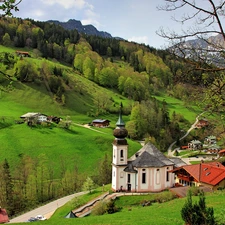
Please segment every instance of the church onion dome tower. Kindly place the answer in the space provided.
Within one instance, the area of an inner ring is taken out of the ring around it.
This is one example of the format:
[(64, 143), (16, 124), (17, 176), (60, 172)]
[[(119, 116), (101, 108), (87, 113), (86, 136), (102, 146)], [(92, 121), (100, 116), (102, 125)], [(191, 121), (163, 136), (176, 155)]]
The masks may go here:
[(128, 133), (128, 131), (126, 130), (124, 121), (122, 119), (122, 104), (121, 104), (119, 116), (117, 123), (116, 122), (116, 127), (113, 132), (114, 138), (115, 136), (114, 143), (112, 144), (127, 145), (127, 140), (125, 138), (127, 137)]

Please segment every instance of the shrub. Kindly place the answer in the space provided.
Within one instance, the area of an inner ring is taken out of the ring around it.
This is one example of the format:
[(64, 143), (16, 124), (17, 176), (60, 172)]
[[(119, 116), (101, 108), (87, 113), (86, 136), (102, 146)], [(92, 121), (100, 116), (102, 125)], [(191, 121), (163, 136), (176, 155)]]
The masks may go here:
[(102, 215), (106, 213), (107, 206), (105, 201), (99, 201), (93, 209), (91, 214), (94, 215)]

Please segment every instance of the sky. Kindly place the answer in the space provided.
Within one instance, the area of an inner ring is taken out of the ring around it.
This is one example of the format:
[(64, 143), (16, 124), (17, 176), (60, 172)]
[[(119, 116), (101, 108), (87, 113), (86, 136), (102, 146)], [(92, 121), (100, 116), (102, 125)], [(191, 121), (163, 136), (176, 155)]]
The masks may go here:
[(114, 37), (120, 37), (129, 41), (133, 41), (139, 43), (144, 43), (147, 45), (157, 48), (163, 48), (168, 45), (167, 41), (156, 34), (156, 31), (162, 27), (166, 29), (172, 28), (177, 30), (181, 30), (181, 25), (173, 21), (170, 17), (174, 16), (172, 13), (158, 10), (156, 6), (165, 5), (165, 0), (22, 0), (18, 7), (19, 7), (19, 12), (13, 12), (13, 16), (23, 18), (29, 18), (41, 21), (54, 20), (58, 20), (62, 22), (66, 22), (70, 19), (80, 20), (83, 25), (92, 24), (100, 31), (105, 31), (109, 33)]

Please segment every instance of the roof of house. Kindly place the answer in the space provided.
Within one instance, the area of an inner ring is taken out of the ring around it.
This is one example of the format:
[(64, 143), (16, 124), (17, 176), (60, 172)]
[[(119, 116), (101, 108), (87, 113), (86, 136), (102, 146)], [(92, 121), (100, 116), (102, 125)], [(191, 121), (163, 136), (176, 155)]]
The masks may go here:
[(205, 164), (202, 164), (201, 172), (200, 176), (200, 180), (201, 182), (213, 185), (216, 185), (220, 182), (225, 179), (225, 167), (218, 164), (218, 166), (209, 165)]
[(220, 149), (219, 153), (225, 153), (225, 149), (221, 150)]
[(193, 140), (191, 141), (190, 142), (190, 143), (195, 144), (202, 144), (201, 141), (197, 140)]
[(110, 122), (109, 120), (97, 119), (96, 119), (91, 122), (94, 123), (92, 122), (96, 123), (99, 123)]
[(172, 170), (173, 173), (182, 169), (186, 171), (199, 182), (208, 183), (206, 184), (214, 185), (218, 184), (220, 182), (225, 179), (225, 168), (221, 163), (217, 162), (212, 162), (208, 163), (204, 163), (193, 165), (186, 165)]
[(129, 159), (128, 161), (132, 161), (132, 165), (135, 167), (139, 168), (154, 167), (161, 167), (173, 165), (175, 163), (170, 160), (152, 144), (149, 142), (144, 146)]
[(25, 114), (20, 116), (20, 118), (27, 118), (34, 117), (40, 115), (40, 113), (34, 112), (29, 112)]

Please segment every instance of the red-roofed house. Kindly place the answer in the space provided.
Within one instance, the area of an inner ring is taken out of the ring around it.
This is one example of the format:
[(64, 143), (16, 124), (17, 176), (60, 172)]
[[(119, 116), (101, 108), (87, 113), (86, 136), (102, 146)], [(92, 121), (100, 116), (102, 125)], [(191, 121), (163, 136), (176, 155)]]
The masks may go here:
[(212, 190), (216, 190), (220, 187), (225, 189), (225, 168), (221, 163), (217, 162), (212, 162), (210, 163), (204, 163), (193, 165), (185, 165), (181, 167), (175, 169), (171, 171), (175, 174), (175, 180), (176, 186), (206, 186), (212, 189)]
[(219, 156), (221, 157), (225, 156), (225, 149), (219, 151)]
[(207, 127), (209, 124), (208, 120), (204, 119), (200, 119), (196, 125), (196, 128), (200, 128)]
[(1, 223), (5, 223), (9, 222), (8, 214), (7, 213), (5, 209), (0, 208), (0, 223), (3, 224)]

